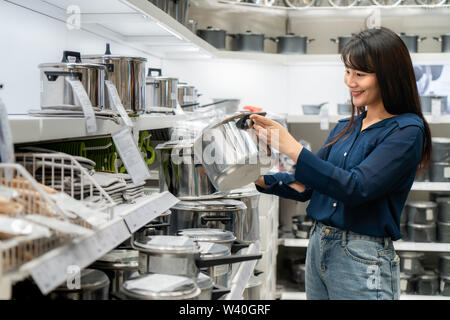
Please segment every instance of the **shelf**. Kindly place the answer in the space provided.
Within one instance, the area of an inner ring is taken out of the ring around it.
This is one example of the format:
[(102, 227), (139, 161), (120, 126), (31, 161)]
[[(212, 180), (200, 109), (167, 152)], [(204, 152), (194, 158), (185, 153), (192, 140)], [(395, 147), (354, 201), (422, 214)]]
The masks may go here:
[[(394, 241), (394, 246), (395, 250), (400, 251), (413, 251), (434, 252), (450, 252), (450, 243), (424, 243), (414, 242), (398, 241)], [(306, 248), (308, 247), (309, 239), (286, 238), (282, 240), (281, 245), (288, 247), (293, 247)]]
[[(400, 296), (400, 300), (450, 300), (450, 297), (438, 295), (405, 295), (401, 294)], [(281, 298), (281, 300), (306, 300), (306, 292), (293, 291), (291, 292), (283, 292)]]
[[(290, 124), (314, 123), (320, 123), (320, 119), (319, 115), (306, 115), (292, 114), (287, 115), (287, 122)], [(450, 115), (444, 115), (440, 116), (438, 121), (434, 121), (431, 115), (425, 115), (426, 121), (430, 124), (450, 124)], [(328, 118), (330, 123), (337, 123), (341, 119), (348, 118), (350, 115), (330, 115)]]
[(449, 191), (450, 193), (450, 182), (414, 182), (411, 190), (418, 191)]
[(47, 294), (65, 281), (68, 276), (68, 267), (74, 267), (80, 270), (88, 266), (101, 257), (119, 245), (131, 236), (132, 233), (167, 210), (179, 201), (178, 199), (168, 192), (151, 194), (141, 198), (133, 204), (124, 204), (114, 207), (113, 220), (99, 230), (85, 237), (78, 238), (68, 244), (55, 249), (21, 266), (18, 271), (4, 275), (13, 283), (22, 280), (31, 275), (43, 294)]
[[(110, 135), (120, 129), (123, 126), (111, 120), (97, 119), (97, 124), (98, 132), (91, 134), (86, 133), (85, 121), (82, 118), (36, 117), (25, 115), (9, 115), (10, 124), (13, 137), (13, 143), (25, 143), (66, 139), (102, 136)], [(144, 115), (132, 119), (138, 131), (144, 130), (168, 128), (173, 126), (174, 122), (184, 119), (184, 115)]]

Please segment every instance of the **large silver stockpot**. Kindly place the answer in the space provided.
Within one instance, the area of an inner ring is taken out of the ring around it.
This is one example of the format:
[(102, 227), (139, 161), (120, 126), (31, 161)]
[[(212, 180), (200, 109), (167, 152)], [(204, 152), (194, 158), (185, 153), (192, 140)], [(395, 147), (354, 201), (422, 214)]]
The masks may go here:
[[(159, 107), (170, 108), (174, 109), (177, 108), (177, 93), (178, 79), (170, 77), (163, 77), (161, 69), (153, 68), (149, 68), (147, 77), (145, 82), (146, 92), (146, 111), (152, 111), (148, 108)], [(155, 71), (159, 74), (157, 76), (153, 76), (151, 72)]]
[[(89, 98), (91, 105), (95, 108), (103, 108), (105, 104), (105, 96), (104, 91), (105, 85), (106, 67), (99, 64), (81, 62), (80, 52), (64, 51), (63, 54), (62, 62), (58, 63), (44, 63), (39, 65), (41, 84), (40, 103), (42, 108), (56, 107), (65, 108), (81, 107), (81, 104), (76, 97), (71, 85), (67, 80), (79, 80), (82, 84)], [(70, 57), (76, 58), (74, 62), (71, 62)]]
[[(117, 89), (122, 105), (128, 113), (138, 114), (145, 111), (145, 64), (147, 60), (146, 58), (111, 54), (109, 44), (107, 44), (105, 54), (97, 55), (83, 55), (83, 61), (106, 65), (107, 71), (106, 81), (107, 80), (111, 81)], [(106, 109), (112, 109), (108, 92), (106, 92), (105, 99)]]
[(242, 201), (230, 199), (219, 199), (215, 200), (183, 201), (178, 202), (175, 206), (171, 208), (173, 213), (171, 227), (171, 233), (174, 234), (180, 230), (194, 228), (205, 228), (225, 230), (231, 232), (237, 240), (243, 240), (244, 236), (243, 232), (244, 228), (244, 223), (246, 219), (247, 208)]
[(177, 89), (178, 101), (181, 106), (187, 106), (194, 105), (198, 104), (198, 94), (196, 89), (194, 86), (186, 84), (187, 83), (179, 83)]
[(217, 190), (225, 192), (248, 185), (253, 182), (260, 176), (266, 173), (273, 167), (275, 160), (275, 156), (270, 147), (258, 139), (255, 129), (251, 129), (249, 125), (249, 118), (252, 113), (247, 112), (231, 116), (223, 120), (213, 124), (204, 129), (201, 134), (196, 140), (194, 144), (194, 152), (197, 161), (201, 163), (206, 170), (207, 175)]

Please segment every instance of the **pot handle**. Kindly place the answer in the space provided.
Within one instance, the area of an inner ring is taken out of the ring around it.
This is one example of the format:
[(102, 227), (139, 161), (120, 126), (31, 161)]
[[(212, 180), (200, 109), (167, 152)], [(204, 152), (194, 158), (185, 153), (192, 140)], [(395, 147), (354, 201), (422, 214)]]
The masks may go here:
[(56, 81), (59, 76), (66, 76), (70, 75), (70, 76), (78, 78), (81, 82), (82, 80), (82, 73), (78, 72), (69, 72), (51, 71), (44, 71), (44, 73), (46, 76), (48, 81), (52, 81), (50, 82)]
[(244, 242), (239, 240), (235, 240), (232, 245), (231, 249), (231, 253), (233, 254), (244, 248), (248, 248), (249, 246), (249, 244), (245, 243)]
[(438, 37), (433, 37), (433, 39), (439, 42), (442, 42), (442, 39)]
[(278, 38), (270, 37), (268, 37), (264, 39), (268, 39), (273, 41), (277, 43), (279, 42), (279, 39)]
[(242, 117), (236, 122), (236, 127), (243, 130), (248, 129), (250, 128), (248, 122), (247, 124), (247, 120), (249, 120), (250, 115), (255, 114), (261, 115), (264, 116), (268, 113), (265, 112), (253, 112), (249, 113), (242, 113)]
[(226, 36), (228, 36), (234, 39), (235, 37), (236, 39), (236, 34), (226, 34)]
[(162, 74), (162, 69), (158, 68), (150, 68), (149, 67), (147, 76), (150, 77), (152, 76), (152, 73), (153, 71), (158, 72), (158, 76), (161, 76)]
[(257, 260), (262, 258), (262, 254), (252, 254), (248, 255), (231, 255), (223, 257), (215, 258), (216, 257), (210, 258), (197, 258), (196, 260), (196, 264), (198, 268), (207, 268), (219, 265), (223, 265), (243, 262), (246, 261)]
[(339, 40), (334, 38), (330, 38), (330, 42), (331, 41), (337, 44), (338, 42), (339, 44)]
[(254, 269), (254, 274), (253, 272), (254, 276), (259, 276), (259, 275), (264, 273), (265, 272), (260, 270)]
[(224, 223), (222, 224), (227, 224), (231, 221), (231, 217), (225, 216), (221, 216), (217, 217), (213, 216), (204, 216), (202, 217), (201, 218), (201, 223), (203, 224), (207, 224), (207, 222), (214, 221), (218, 221)]
[(312, 38), (307, 40), (308, 42), (309, 43), (313, 41), (316, 41), (314, 40), (316, 39)]
[(419, 43), (420, 42), (428, 38), (426, 37), (420, 37), (422, 38), (418, 38)]
[(63, 63), (67, 63), (69, 62), (68, 57), (75, 57), (76, 59), (75, 63), (81, 63), (81, 56), (80, 52), (70, 51), (63, 51), (63, 57), (61, 62)]
[(225, 287), (215, 284), (213, 289), (212, 291), (212, 295), (211, 299), (213, 300), (217, 300), (223, 296), (225, 294), (229, 293), (231, 290)]

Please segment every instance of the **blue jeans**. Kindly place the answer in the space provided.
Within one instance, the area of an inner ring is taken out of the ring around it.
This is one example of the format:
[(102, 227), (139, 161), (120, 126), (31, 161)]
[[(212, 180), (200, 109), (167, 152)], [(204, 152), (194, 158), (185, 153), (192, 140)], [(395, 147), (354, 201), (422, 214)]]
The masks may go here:
[(400, 286), (400, 275), (399, 258), (394, 249), (391, 238), (381, 238), (364, 235), (327, 226), (319, 222), (315, 222), (311, 231), (309, 244), (307, 250), (305, 283), (307, 300), (352, 300), (356, 299), (369, 300), (399, 300)]

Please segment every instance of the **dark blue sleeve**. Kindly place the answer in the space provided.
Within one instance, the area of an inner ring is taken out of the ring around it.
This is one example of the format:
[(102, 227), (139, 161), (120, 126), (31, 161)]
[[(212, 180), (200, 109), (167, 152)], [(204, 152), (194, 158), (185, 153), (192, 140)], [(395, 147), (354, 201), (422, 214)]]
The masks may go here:
[[(311, 198), (312, 192), (312, 188), (305, 184), (306, 189), (302, 192), (299, 192), (293, 188), (289, 186), (289, 184), (296, 181), (295, 174), (281, 173), (276, 173), (274, 174), (269, 174), (264, 176), (264, 182), (269, 187), (265, 188), (265, 189), (256, 185), (257, 190), (262, 193), (273, 194), (281, 197), (303, 202), (307, 201)], [(320, 159), (327, 159), (330, 147), (321, 147), (315, 155)], [(337, 130), (338, 125), (336, 125), (331, 131), (329, 136), (326, 141), (324, 145), (328, 144), (334, 137)]]
[(421, 159), (423, 140), (423, 133), (421, 128), (417, 126), (408, 126), (394, 131), (388, 136), (357, 166), (349, 170), (345, 170), (319, 158), (306, 149), (303, 149), (298, 158), (295, 175), (296, 180), (323, 194), (327, 195), (350, 206), (356, 206), (387, 194), (406, 186), (399, 186), (399, 181), (405, 181), (404, 177), (415, 172)]

